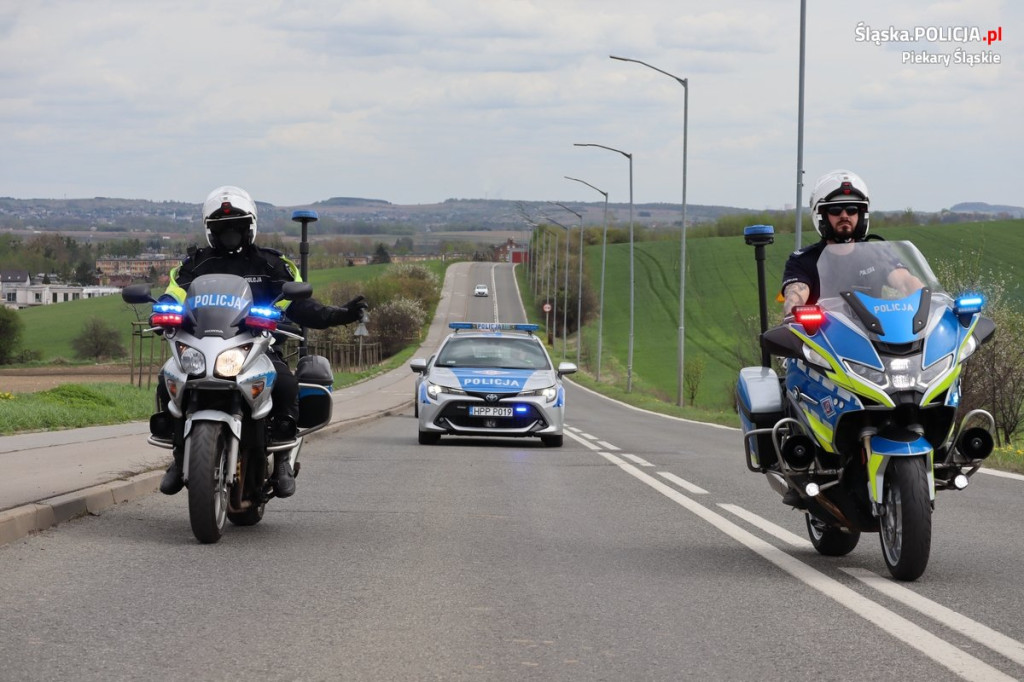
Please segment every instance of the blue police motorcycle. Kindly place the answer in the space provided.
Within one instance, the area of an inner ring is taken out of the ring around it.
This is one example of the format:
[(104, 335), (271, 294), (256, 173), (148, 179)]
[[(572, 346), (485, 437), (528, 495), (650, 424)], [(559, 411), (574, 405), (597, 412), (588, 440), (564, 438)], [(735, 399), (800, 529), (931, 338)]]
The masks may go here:
[[(822, 292), (815, 306), (797, 306), (783, 324), (767, 329), (762, 247), (771, 242), (770, 226), (748, 227), (747, 242), (758, 248), (762, 328), (762, 366), (741, 369), (737, 392), (748, 469), (762, 474), (787, 504), (804, 511), (811, 544), (823, 555), (842, 556), (856, 548), (861, 532), (879, 532), (883, 558), (893, 578), (913, 581), (923, 574), (930, 556), (932, 515), (936, 490), (962, 490), (993, 448), (994, 419), (982, 409), (959, 415), (960, 381), (966, 359), (995, 332), (993, 321), (981, 315), (981, 296), (953, 297), (942, 289), (923, 256), (910, 242), (871, 241), (826, 246), (818, 264)], [(891, 287), (887, 273), (902, 267), (918, 282), (910, 292)], [(772, 355), (783, 358), (781, 378), (769, 359)]]

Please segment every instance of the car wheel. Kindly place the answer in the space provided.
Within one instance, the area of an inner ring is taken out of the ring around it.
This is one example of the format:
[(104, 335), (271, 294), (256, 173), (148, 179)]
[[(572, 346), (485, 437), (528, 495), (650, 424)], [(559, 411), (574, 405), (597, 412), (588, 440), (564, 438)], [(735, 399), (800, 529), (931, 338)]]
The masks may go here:
[(440, 440), (440, 434), (429, 432), (419, 431), (418, 436), (418, 442), (422, 445), (430, 445), (437, 444)]
[(558, 435), (556, 436), (542, 436), (541, 439), (545, 447), (563, 447), (563, 435)]

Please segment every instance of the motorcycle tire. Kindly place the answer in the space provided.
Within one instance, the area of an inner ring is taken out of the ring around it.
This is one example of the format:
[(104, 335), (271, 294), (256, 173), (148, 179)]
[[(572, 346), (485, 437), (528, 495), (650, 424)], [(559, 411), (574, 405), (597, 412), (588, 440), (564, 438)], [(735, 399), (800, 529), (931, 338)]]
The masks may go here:
[(860, 537), (860, 532), (856, 531), (846, 532), (841, 529), (829, 525), (812, 514), (806, 513), (805, 518), (809, 538), (815, 549), (824, 556), (844, 556), (850, 553), (858, 544)]
[(263, 519), (266, 503), (259, 503), (244, 511), (236, 512), (227, 512), (227, 519), (233, 524), (239, 526), (253, 526), (259, 523)]
[(226, 518), (228, 505), (227, 457), (229, 436), (225, 426), (219, 422), (201, 422), (194, 423), (190, 434), (188, 496), (190, 524), (195, 537), (203, 544), (213, 544), (221, 539)]
[(925, 459), (921, 457), (909, 458), (894, 458), (889, 462), (883, 485), (883, 502), (886, 514), (880, 519), (880, 538), (883, 556), (891, 575), (897, 580), (912, 581), (923, 575), (929, 559), (931, 539), (932, 513)]

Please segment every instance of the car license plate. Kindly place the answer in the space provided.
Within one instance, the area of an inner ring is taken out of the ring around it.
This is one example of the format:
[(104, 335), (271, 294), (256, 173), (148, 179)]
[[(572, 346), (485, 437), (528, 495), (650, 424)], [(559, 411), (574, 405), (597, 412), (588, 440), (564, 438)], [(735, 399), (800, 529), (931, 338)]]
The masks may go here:
[(513, 411), (512, 407), (480, 406), (469, 406), (469, 412), (470, 416), (490, 417), (513, 417)]

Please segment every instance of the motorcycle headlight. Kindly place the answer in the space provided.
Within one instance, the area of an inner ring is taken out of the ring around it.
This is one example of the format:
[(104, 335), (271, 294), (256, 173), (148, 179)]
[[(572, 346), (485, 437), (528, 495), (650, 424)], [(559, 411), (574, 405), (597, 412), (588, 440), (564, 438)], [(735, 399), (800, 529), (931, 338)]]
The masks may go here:
[(948, 370), (951, 364), (951, 355), (946, 357), (934, 363), (926, 369), (921, 372), (920, 378), (923, 385), (928, 385)]
[(976, 337), (972, 334), (964, 345), (960, 355), (960, 361), (962, 362), (965, 360), (977, 349), (978, 345)]
[(877, 370), (866, 365), (848, 360), (845, 363), (850, 371), (860, 377), (876, 385), (884, 387), (887, 385), (887, 380), (884, 372)]
[(803, 349), (804, 358), (808, 363), (827, 370), (831, 369), (831, 365), (829, 363), (822, 355), (812, 348), (804, 344)]
[(205, 375), (206, 371), (205, 356), (199, 351), (183, 344), (179, 346), (179, 359), (182, 369), (186, 374), (191, 376), (200, 375)]
[(214, 374), (219, 377), (230, 378), (236, 377), (241, 370), (246, 356), (245, 351), (241, 348), (232, 348), (219, 354), (215, 363)]

